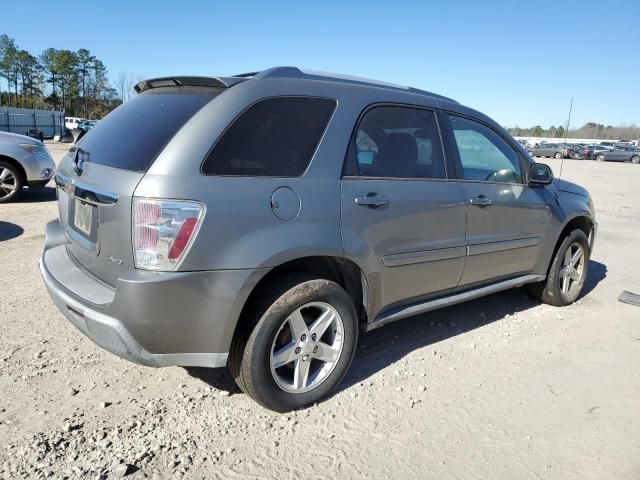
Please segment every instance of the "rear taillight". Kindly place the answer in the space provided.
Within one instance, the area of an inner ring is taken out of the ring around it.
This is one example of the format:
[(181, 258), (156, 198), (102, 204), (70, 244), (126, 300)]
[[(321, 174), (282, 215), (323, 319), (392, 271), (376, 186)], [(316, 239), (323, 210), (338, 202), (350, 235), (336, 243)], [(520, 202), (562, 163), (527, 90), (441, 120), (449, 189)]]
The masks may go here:
[(135, 264), (136, 268), (160, 271), (169, 271), (177, 269), (194, 240), (204, 215), (204, 207), (199, 203), (191, 201), (134, 198), (133, 205), (132, 239), (133, 243)]

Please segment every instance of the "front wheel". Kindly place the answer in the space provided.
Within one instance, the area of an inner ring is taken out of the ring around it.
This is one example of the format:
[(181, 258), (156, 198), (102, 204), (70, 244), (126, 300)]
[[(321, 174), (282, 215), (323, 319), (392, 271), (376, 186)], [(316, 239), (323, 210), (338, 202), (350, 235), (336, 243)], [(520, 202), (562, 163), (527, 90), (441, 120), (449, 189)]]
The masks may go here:
[(21, 173), (11, 164), (0, 160), (0, 203), (8, 202), (16, 199), (20, 194), (24, 184)]
[(529, 285), (528, 289), (531, 295), (544, 303), (555, 306), (565, 306), (575, 302), (581, 293), (588, 273), (588, 266), (590, 255), (590, 248), (587, 236), (584, 231), (576, 229), (572, 231), (562, 242), (555, 255), (545, 281)]
[(560, 152), (556, 152), (554, 155), (555, 160), (556, 159), (560, 159), (562, 158), (562, 154)]
[(351, 364), (358, 340), (358, 322), (355, 308), (351, 299), (342, 287), (335, 282), (302, 274), (282, 277), (262, 295), (242, 320), (244, 327), (234, 338), (230, 353), (229, 364), (232, 375), (241, 389), (264, 407), (280, 412), (294, 410), (314, 403), (325, 397), (339, 385)]
[(640, 156), (639, 156), (636, 155), (631, 158), (631, 162), (634, 164), (640, 164)]
[(605, 160), (605, 156), (601, 154), (600, 154), (596, 156), (596, 160), (600, 162), (603, 162)]

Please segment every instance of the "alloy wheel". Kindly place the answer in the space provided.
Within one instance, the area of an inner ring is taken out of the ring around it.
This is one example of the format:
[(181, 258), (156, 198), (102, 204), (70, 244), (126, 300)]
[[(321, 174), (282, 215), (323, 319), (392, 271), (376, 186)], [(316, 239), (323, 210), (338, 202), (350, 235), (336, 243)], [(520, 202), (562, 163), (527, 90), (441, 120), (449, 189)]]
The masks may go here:
[(344, 342), (344, 325), (341, 317), (335, 308), (325, 302), (312, 302), (299, 307), (284, 320), (275, 337), (270, 354), (270, 367), (272, 375), (276, 383), (282, 390), (292, 393), (305, 393), (317, 387), (327, 379), (334, 369), (342, 353)]
[(570, 291), (579, 285), (582, 278), (584, 267), (584, 247), (578, 242), (574, 242), (566, 251), (561, 268), (559, 272), (560, 284), (560, 289), (563, 295), (568, 295)]
[(16, 178), (12, 171), (6, 168), (0, 167), (0, 199), (4, 199), (9, 197), (13, 195), (17, 189), (18, 183)]

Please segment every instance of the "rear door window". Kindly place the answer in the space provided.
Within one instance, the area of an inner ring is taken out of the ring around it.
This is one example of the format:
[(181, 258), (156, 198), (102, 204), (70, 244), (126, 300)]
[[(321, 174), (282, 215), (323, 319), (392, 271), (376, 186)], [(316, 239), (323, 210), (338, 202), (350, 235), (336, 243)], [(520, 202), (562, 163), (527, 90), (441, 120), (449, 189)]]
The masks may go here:
[(203, 162), (202, 172), (207, 175), (297, 177), (301, 176), (308, 166), (332, 115), (336, 105), (336, 101), (326, 98), (304, 97), (274, 97), (257, 102), (245, 110), (222, 135)]
[(359, 125), (354, 138), (355, 145), (350, 146), (350, 155), (355, 154), (355, 160), (350, 158), (349, 162), (357, 167), (356, 175), (372, 177), (439, 179), (446, 178), (443, 151), (438, 126), (434, 112), (430, 110), (400, 106), (380, 106), (371, 109), (365, 113)]
[(224, 89), (185, 87), (177, 88), (161, 88), (143, 93), (126, 102), (112, 112), (94, 128), (86, 134), (78, 145), (85, 152), (85, 158), (90, 162), (120, 169), (142, 172), (147, 170), (164, 147), (178, 131), (193, 115)]

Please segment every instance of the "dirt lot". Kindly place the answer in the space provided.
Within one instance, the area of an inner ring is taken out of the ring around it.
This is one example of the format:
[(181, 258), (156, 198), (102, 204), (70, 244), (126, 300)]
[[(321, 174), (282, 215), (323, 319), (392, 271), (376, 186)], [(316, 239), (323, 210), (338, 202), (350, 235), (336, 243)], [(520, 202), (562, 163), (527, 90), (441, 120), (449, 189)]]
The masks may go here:
[[(566, 160), (562, 176), (590, 188), (598, 210), (599, 230), (585, 297), (575, 305), (561, 309), (538, 305), (519, 289), (406, 320), (363, 336), (352, 369), (338, 393), (320, 405), (283, 416), (261, 409), (233, 385), (226, 370), (151, 369), (131, 364), (97, 348), (58, 313), (44, 289), (36, 265), (42, 247), (45, 222), (57, 216), (54, 189), (23, 197), (20, 203), (0, 206), (0, 478), (111, 478), (126, 475), (136, 478), (363, 478), (640, 479), (640, 308), (617, 303), (617, 296), (624, 289), (640, 291), (640, 189), (640, 165)], [(64, 148), (51, 146), (58, 159)], [(557, 173), (559, 161), (547, 160)]]

